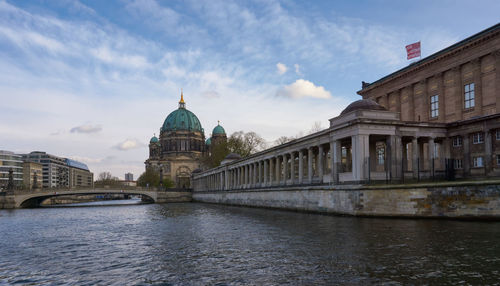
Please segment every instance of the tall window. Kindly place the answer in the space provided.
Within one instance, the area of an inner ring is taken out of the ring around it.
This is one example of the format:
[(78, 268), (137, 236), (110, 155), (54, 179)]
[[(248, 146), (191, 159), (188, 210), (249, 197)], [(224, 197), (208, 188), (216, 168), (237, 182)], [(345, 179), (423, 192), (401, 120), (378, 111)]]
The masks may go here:
[(453, 146), (455, 147), (462, 146), (462, 137), (460, 136), (456, 136), (454, 137), (453, 138)]
[(431, 106), (430, 104), (431, 112), (431, 118), (435, 118), (438, 117), (439, 114), (438, 109), (439, 108), (438, 95), (434, 95), (430, 97)]
[(464, 87), (464, 105), (466, 109), (468, 108), (472, 108), (475, 106), (475, 102), (474, 100), (475, 96), (474, 91), (474, 83), (469, 83), (471, 84), (466, 84)]
[(496, 155), (497, 166), (498, 164), (500, 167), (500, 155)]
[(479, 144), (484, 142), (484, 133), (482, 132), (478, 132), (473, 134), (473, 144)]
[(476, 167), (483, 167), (483, 158), (481, 157), (474, 157), (473, 160), (473, 166)]
[(496, 140), (500, 140), (500, 129), (497, 129), (496, 132)]
[(454, 168), (455, 169), (462, 169), (462, 159), (455, 159), (453, 160)]

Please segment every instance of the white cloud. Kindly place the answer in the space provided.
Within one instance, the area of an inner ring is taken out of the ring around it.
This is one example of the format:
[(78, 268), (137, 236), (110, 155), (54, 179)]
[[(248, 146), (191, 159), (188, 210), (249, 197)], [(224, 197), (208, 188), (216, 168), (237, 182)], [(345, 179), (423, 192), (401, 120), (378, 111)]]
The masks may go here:
[(70, 132), (73, 133), (96, 133), (101, 131), (102, 130), (102, 126), (100, 125), (96, 125), (86, 124), (84, 125), (78, 126), (71, 128)]
[(317, 86), (313, 83), (307, 80), (302, 79), (298, 79), (293, 83), (289, 85), (283, 87), (282, 89), (278, 90), (277, 95), (280, 96), (292, 98), (297, 99), (297, 98), (310, 97), (315, 98), (326, 99), (331, 98), (331, 92), (327, 91), (321, 86)]
[(282, 75), (287, 72), (287, 66), (285, 64), (281, 63), (277, 63), (276, 65), (277, 71), (279, 75)]
[(139, 141), (140, 140), (134, 139), (128, 139), (124, 141), (120, 143), (119, 143), (112, 148), (114, 148), (121, 151), (126, 151), (128, 150), (140, 148), (145, 146), (147, 146)]

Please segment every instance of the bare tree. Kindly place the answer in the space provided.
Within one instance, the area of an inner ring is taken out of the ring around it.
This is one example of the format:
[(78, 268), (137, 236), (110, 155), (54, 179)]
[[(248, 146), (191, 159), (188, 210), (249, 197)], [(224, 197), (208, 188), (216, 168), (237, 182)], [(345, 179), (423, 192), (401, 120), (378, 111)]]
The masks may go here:
[(236, 153), (244, 157), (249, 156), (249, 155), (265, 149), (267, 147), (266, 143), (262, 137), (255, 132), (251, 132), (245, 133), (243, 131), (239, 131), (233, 133), (228, 139), (227, 147), (229, 152)]
[(98, 181), (104, 181), (111, 180), (113, 177), (111, 173), (107, 171), (103, 172), (101, 172), (98, 176)]
[(280, 136), (282, 137), (280, 137), (274, 141), (274, 145), (276, 146), (284, 144), (293, 140), (295, 139), (292, 137)]
[(309, 134), (315, 133), (319, 131), (323, 130), (322, 124), (321, 121), (315, 121), (311, 127), (311, 128), (308, 133)]

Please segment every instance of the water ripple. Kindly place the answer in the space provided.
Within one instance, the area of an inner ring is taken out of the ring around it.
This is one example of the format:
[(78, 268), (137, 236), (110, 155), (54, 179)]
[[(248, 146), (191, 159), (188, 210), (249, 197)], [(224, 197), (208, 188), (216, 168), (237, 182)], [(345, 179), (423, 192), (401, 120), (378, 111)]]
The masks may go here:
[(0, 211), (0, 284), (25, 285), (283, 285), (358, 285), (372, 284), (395, 285), (436, 284), (442, 285), (475, 284), (500, 285), (500, 223), (491, 223), (423, 220), (372, 219), (316, 215), (279, 211), (198, 204), (167, 204), (108, 207), (31, 209)]

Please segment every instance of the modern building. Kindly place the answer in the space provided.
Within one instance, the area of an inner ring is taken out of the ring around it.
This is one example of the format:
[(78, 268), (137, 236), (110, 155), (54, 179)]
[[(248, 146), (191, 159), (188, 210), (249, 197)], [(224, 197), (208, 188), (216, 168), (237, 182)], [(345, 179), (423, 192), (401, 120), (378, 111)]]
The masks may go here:
[(22, 157), (25, 162), (34, 162), (42, 165), (42, 183), (43, 188), (64, 188), (87, 187), (93, 187), (93, 174), (89, 169), (86, 164), (77, 161), (48, 154), (45, 152), (35, 151), (28, 154), (23, 154)]
[[(210, 143), (210, 138), (205, 142), (205, 135), (201, 123), (195, 114), (188, 110), (181, 91), (181, 96), (178, 109), (170, 113), (166, 118), (160, 130), (160, 137), (153, 136), (150, 140), (149, 149), (150, 153), (149, 158), (145, 161), (146, 168), (153, 168), (159, 171), (162, 177), (170, 179), (174, 182), (177, 188), (189, 188), (191, 185), (191, 174), (193, 170), (202, 167), (201, 158), (207, 154)], [(225, 130), (219, 125), (214, 128), (216, 138), (225, 138)], [(219, 134), (221, 129), (224, 135)]]
[(133, 174), (131, 173), (126, 173), (125, 176), (125, 181), (133, 181)]
[(66, 164), (69, 168), (69, 188), (84, 187), (94, 187), (93, 173), (89, 169), (86, 164), (73, 160), (65, 158)]
[(222, 166), (193, 174), (194, 191), (245, 189), (290, 185), (294, 186), (324, 184), (364, 183), (374, 181), (394, 181), (415, 180), (431, 178), (461, 178), (480, 179), (500, 176), (500, 23), (492, 27), (371, 83), (362, 82), (362, 88), (358, 93), (364, 98), (348, 105), (338, 116), (331, 119), (329, 128), (238, 160), (227, 162)]
[(43, 188), (58, 188), (69, 187), (69, 168), (67, 165), (65, 158), (60, 157), (48, 154), (46, 152), (34, 151), (28, 154), (23, 154), (22, 157), (24, 161), (40, 163), (43, 167), (43, 172), (42, 184)]
[(23, 162), (23, 178), (24, 186), (22, 186), (26, 189), (31, 189), (29, 190), (35, 189), (42, 188), (43, 174), (43, 166), (42, 164), (33, 162), (32, 162), (27, 161)]
[(9, 171), (13, 170), (12, 171), (13, 182), (15, 187), (21, 187), (23, 183), (23, 162), (21, 156), (9, 151), (0, 150), (0, 189), (6, 188), (9, 180)]

